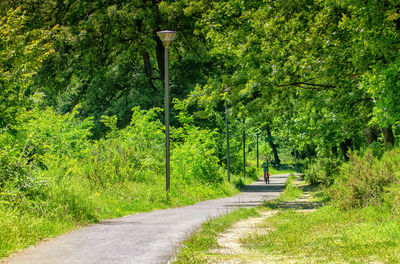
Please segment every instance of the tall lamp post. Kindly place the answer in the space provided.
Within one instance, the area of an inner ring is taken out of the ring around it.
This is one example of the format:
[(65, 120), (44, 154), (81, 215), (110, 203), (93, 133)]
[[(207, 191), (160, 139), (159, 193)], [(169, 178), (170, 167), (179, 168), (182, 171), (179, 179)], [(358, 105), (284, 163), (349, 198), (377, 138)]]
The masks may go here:
[(243, 177), (246, 178), (246, 150), (245, 152), (246, 144), (245, 123), (245, 118), (243, 118)]
[(225, 113), (226, 131), (226, 146), (227, 144), (226, 152), (227, 170), (227, 174), (228, 182), (230, 182), (230, 158), (229, 141), (229, 127), (228, 114), (227, 99), (225, 99)]
[(169, 74), (168, 70), (169, 62), (169, 47), (171, 43), (174, 39), (176, 35), (176, 31), (166, 30), (158, 31), (157, 33), (163, 43), (164, 47), (165, 47), (164, 52), (164, 59), (165, 57), (164, 66), (164, 71), (165, 79), (164, 77), (165, 95), (165, 121), (166, 151), (166, 190), (168, 194), (170, 191), (170, 157), (169, 122)]
[(257, 170), (259, 167), (259, 132), (256, 133), (257, 139), (256, 147), (257, 163)]

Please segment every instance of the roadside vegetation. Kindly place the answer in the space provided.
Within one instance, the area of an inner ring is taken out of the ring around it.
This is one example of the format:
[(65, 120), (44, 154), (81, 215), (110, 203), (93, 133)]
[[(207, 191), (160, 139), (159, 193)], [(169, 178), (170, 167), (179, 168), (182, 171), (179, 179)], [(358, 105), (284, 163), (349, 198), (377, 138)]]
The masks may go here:
[[(374, 156), (371, 150), (367, 150), (362, 156), (352, 154), (349, 163), (335, 166), (327, 165), (326, 159), (314, 162), (310, 169), (305, 169), (305, 178), (312, 182), (321, 182), (318, 186), (319, 191), (314, 193), (312, 200), (324, 203), (329, 199), (329, 203), (313, 212), (303, 214), (301, 211), (283, 210), (265, 221), (264, 226), (272, 230), (266, 234), (255, 234), (242, 239), (244, 246), (255, 250), (263, 254), (277, 257), (282, 256), (289, 256), (300, 263), (397, 263), (400, 257), (400, 219), (399, 208), (400, 180), (399, 169), (400, 152), (398, 148), (394, 149), (385, 153), (379, 158)], [(320, 166), (317, 171), (314, 166)], [(327, 177), (332, 174), (332, 178)], [(323, 168), (332, 170), (327, 171)]]
[[(103, 121), (110, 130), (105, 137), (97, 141), (90, 140), (91, 130), (93, 122), (89, 119), (82, 121), (75, 117), (75, 113), (60, 115), (49, 109), (37, 108), (25, 113), (19, 117), (18, 124), (13, 129), (3, 130), (0, 137), (0, 256), (4, 256), (18, 249), (34, 244), (39, 240), (57, 235), (85, 224), (133, 213), (191, 204), (202, 200), (228, 196), (238, 193), (239, 182), (245, 182), (238, 176), (232, 174), (232, 184), (226, 181), (226, 172), (215, 152), (216, 132), (185, 123), (181, 128), (172, 130), (171, 183), (171, 191), (168, 197), (165, 191), (164, 133), (162, 123), (156, 118), (157, 108), (147, 112), (138, 108), (133, 109), (133, 122), (126, 129), (118, 130), (115, 126), (116, 118), (103, 116)], [(252, 172), (248, 177), (247, 182), (256, 177), (254, 168), (250, 168)]]
[(274, 257), (278, 259), (283, 257), (302, 263), (397, 263), (400, 256), (400, 230), (399, 226), (400, 222), (398, 218), (394, 218), (390, 211), (381, 210), (372, 207), (355, 209), (344, 211), (330, 205), (309, 213), (298, 212), (291, 210), (283, 210), (274, 216), (265, 220), (263, 227), (271, 229), (267, 234), (251, 235), (241, 240), (244, 246), (258, 252), (262, 255)]
[[(272, 263), (398, 263), (400, 256), (400, 230), (399, 183), (400, 177), (399, 170), (400, 152), (398, 148), (385, 152), (380, 158), (374, 156), (370, 150), (361, 155), (352, 154), (349, 162), (340, 164), (336, 161), (328, 162), (324, 159), (310, 164), (303, 176), (303, 180), (299, 182), (299, 176), (290, 175), (283, 192), (277, 199), (267, 202), (256, 210), (259, 214), (266, 211), (277, 211), (267, 216), (256, 228), (243, 235), (239, 240), (242, 248), (248, 249), (239, 254), (229, 253), (225, 248), (222, 254), (215, 254), (211, 249), (223, 246), (210, 241), (211, 247), (202, 248), (198, 246), (184, 244), (184, 252), (177, 255), (178, 263), (190, 255), (189, 248), (193, 253), (190, 263), (204, 263), (212, 258), (213, 263), (226, 263), (223, 261), (236, 260), (245, 263), (261, 262), (266, 261)], [(316, 166), (320, 166), (318, 170), (314, 170)], [(198, 233), (203, 233), (208, 231), (202, 230)], [(323, 168), (332, 169), (328, 172)], [(327, 175), (332, 175), (331, 181)], [(326, 164), (337, 164), (332, 166)]]
[(285, 188), (283, 192), (277, 199), (277, 200), (282, 201), (290, 201), (300, 197), (303, 193), (303, 191), (294, 185), (294, 181), (296, 180), (296, 176), (292, 174), (291, 174), (285, 184)]

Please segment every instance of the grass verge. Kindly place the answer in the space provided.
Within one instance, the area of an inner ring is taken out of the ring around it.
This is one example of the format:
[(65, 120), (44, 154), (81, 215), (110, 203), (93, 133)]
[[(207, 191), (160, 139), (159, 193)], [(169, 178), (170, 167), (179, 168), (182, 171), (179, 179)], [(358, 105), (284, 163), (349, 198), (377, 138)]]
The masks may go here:
[(285, 188), (283, 192), (278, 198), (278, 200), (283, 201), (289, 201), (294, 200), (300, 197), (303, 193), (303, 191), (299, 188), (294, 185), (294, 181), (296, 180), (296, 176), (292, 174), (288, 177), (287, 183), (286, 181), (285, 186)]
[(271, 209), (275, 209), (279, 208), (282, 203), (295, 200), (301, 196), (302, 196), (303, 192), (299, 187), (295, 186), (294, 181), (296, 180), (296, 176), (292, 174), (288, 177), (287, 183), (286, 181), (285, 185), (285, 189), (283, 191), (276, 199), (267, 201), (265, 202), (264, 206)]
[[(397, 263), (400, 258), (400, 218), (394, 212), (383, 207), (370, 206), (346, 210), (340, 209), (333, 205), (328, 205), (319, 208), (313, 212), (306, 213), (292, 209), (279, 211), (276, 215), (265, 220), (262, 226), (271, 231), (260, 234), (252, 234), (241, 240), (245, 247), (261, 254), (275, 257), (279, 259), (288, 259), (297, 263)], [(278, 203), (282, 206), (282, 202), (294, 200), (301, 195), (301, 190), (292, 184), (294, 179), (290, 177), (282, 195), (274, 201), (264, 204), (266, 209), (276, 208)], [(308, 188), (313, 190), (310, 196), (310, 200), (320, 204), (326, 202), (326, 194), (318, 188)]]
[(243, 208), (217, 218), (214, 218), (207, 222), (203, 224), (200, 230), (194, 233), (186, 240), (178, 253), (175, 257), (173, 263), (176, 264), (193, 264), (204, 263), (206, 262), (207, 254), (206, 252), (211, 248), (217, 246), (217, 235), (230, 227), (235, 223), (241, 220), (246, 219), (250, 217), (258, 216), (260, 214), (254, 209), (243, 209)]
[(246, 247), (267, 255), (282, 256), (290, 256), (296, 260), (307, 259), (304, 263), (397, 263), (400, 258), (400, 219), (387, 212), (371, 207), (346, 211), (339, 210), (333, 206), (325, 206), (314, 212), (306, 214), (290, 210), (282, 211), (267, 221), (266, 228), (273, 230), (266, 234), (258, 234), (249, 236), (242, 241)]

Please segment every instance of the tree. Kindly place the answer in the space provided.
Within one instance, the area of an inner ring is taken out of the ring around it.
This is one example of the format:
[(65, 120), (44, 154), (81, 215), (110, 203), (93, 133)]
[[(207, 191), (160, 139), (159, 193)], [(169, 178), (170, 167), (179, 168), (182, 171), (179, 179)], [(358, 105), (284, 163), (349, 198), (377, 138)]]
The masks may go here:
[(95, 136), (101, 136), (104, 129), (99, 121), (102, 115), (117, 115), (119, 128), (129, 124), (132, 106), (140, 106), (146, 109), (163, 104), (164, 46), (155, 32), (166, 28), (178, 31), (178, 35), (171, 49), (171, 90), (174, 97), (183, 98), (198, 83), (202, 83), (203, 77), (214, 69), (214, 60), (209, 58), (205, 48), (204, 39), (201, 34), (193, 35), (195, 20), (207, 9), (208, 1), (167, 1), (153, 0), (117, 1), (113, 0), (91, 1), (74, 0), (68, 1), (55, 0), (33, 1), (16, 0), (8, 3), (9, 7), (21, 4), (29, 16), (29, 27), (33, 29), (48, 28), (59, 25), (59, 33), (53, 39), (55, 51), (43, 64), (35, 81), (34, 87), (42, 90), (47, 104), (53, 106), (60, 112), (70, 112), (77, 103), (81, 105), (80, 116), (95, 116)]
[(32, 78), (39, 68), (43, 60), (53, 52), (51, 45), (47, 40), (51, 33), (49, 30), (27, 30), (25, 26), (26, 22), (26, 18), (25, 13), (19, 8), (8, 10), (5, 16), (0, 17), (0, 111), (0, 128), (2, 128), (15, 123), (16, 117), (20, 111), (24, 111), (32, 102), (32, 96), (35, 91), (30, 89)]
[(212, 46), (211, 53), (217, 54), (222, 58), (225, 69), (222, 74), (210, 78), (207, 85), (198, 88), (192, 93), (192, 97), (206, 107), (211, 107), (223, 96), (225, 87), (229, 87), (229, 98), (238, 112), (245, 111), (248, 116), (264, 119), (268, 118), (272, 130), (283, 130), (301, 149), (313, 144), (322, 153), (340, 146), (346, 159), (348, 148), (358, 148), (366, 143), (364, 131), (377, 124), (374, 120), (383, 115), (386, 121), (378, 124), (385, 132), (384, 136), (387, 143), (395, 138), (386, 130), (397, 121), (398, 110), (396, 105), (397, 91), (397, 69), (398, 29), (400, 24), (399, 5), (391, 1), (282, 1), (278, 0), (249, 5), (239, 1), (223, 1), (219, 3), (219, 8), (204, 15), (202, 27)]

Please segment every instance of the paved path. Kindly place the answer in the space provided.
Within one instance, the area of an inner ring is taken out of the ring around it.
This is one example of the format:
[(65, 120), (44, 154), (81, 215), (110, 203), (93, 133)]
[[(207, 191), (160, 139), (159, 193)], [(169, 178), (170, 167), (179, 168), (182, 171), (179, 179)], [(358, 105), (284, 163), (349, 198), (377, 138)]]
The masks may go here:
[(3, 260), (8, 264), (129, 264), (149, 264), (166, 263), (182, 241), (203, 222), (210, 218), (226, 213), (237, 207), (250, 207), (255, 206), (266, 200), (272, 199), (278, 196), (284, 187), (288, 174), (280, 174), (271, 177), (271, 182), (268, 186), (262, 181), (258, 181), (248, 186), (237, 196), (215, 200), (204, 201), (191, 206), (169, 209), (131, 215), (95, 224), (42, 243), (36, 247), (23, 250), (10, 258)]

